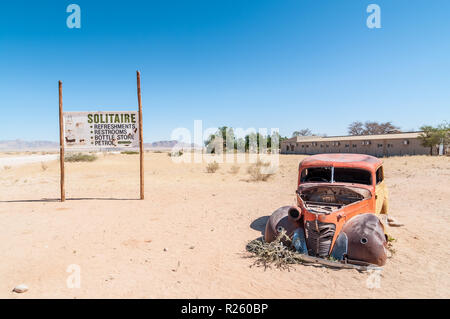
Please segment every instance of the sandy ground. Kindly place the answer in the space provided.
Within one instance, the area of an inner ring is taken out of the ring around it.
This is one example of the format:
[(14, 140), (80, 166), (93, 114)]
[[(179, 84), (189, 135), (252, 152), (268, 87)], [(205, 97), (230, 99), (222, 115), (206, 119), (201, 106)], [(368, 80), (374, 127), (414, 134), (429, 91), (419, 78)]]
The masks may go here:
[[(231, 164), (222, 164), (215, 174), (205, 173), (205, 164), (174, 164), (166, 153), (147, 153), (145, 161), (145, 201), (139, 201), (138, 155), (103, 155), (94, 163), (66, 163), (66, 189), (68, 200), (63, 203), (57, 201), (59, 194), (59, 161), (29, 164), (0, 170), (0, 297), (5, 298), (171, 298), (398, 298), (450, 298), (450, 195), (450, 159), (443, 157), (396, 157), (385, 159), (385, 174), (390, 193), (391, 215), (405, 223), (405, 227), (388, 229), (395, 240), (394, 247), (396, 251), (382, 271), (381, 276), (349, 270), (336, 270), (320, 267), (296, 265), (290, 272), (273, 269), (251, 268), (253, 260), (246, 257), (245, 244), (260, 236), (268, 215), (278, 207), (294, 203), (298, 163), (304, 156), (281, 156), (279, 172), (266, 182), (249, 182), (245, 164), (241, 164), (239, 174), (230, 173)], [(68, 288), (67, 281), (71, 265), (80, 266), (81, 288)], [(11, 293), (12, 287), (22, 283), (29, 285), (29, 291), (23, 294)]]
[(15, 166), (19, 166), (25, 164), (41, 162), (46, 162), (55, 160), (59, 159), (59, 155), (57, 154), (48, 154), (46, 155), (36, 155), (14, 156), (8, 156), (0, 157), (0, 167), (4, 169), (10, 167)]

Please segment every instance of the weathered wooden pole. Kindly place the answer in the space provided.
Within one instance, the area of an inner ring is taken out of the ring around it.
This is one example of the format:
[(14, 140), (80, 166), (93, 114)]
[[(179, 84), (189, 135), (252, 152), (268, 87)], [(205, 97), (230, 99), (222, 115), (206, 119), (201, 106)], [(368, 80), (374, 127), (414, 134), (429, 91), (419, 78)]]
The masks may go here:
[(141, 72), (137, 71), (137, 87), (138, 103), (138, 107), (139, 129), (139, 133), (140, 165), (140, 199), (143, 200), (144, 198), (144, 160), (143, 139), (143, 118), (142, 113), (141, 94), (140, 77), (140, 73)]
[(60, 145), (60, 194), (61, 202), (65, 202), (65, 188), (64, 159), (64, 134), (63, 113), (62, 91), (62, 83), (63, 82), (59, 81), (59, 113)]

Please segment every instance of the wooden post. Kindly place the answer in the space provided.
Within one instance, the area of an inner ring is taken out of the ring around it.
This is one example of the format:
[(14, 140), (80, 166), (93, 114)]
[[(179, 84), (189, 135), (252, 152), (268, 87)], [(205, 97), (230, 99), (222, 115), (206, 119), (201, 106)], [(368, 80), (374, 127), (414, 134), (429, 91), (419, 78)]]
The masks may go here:
[(140, 77), (140, 73), (141, 72), (137, 71), (137, 87), (138, 103), (138, 107), (139, 129), (139, 146), (140, 152), (139, 150), (140, 156), (140, 199), (143, 200), (144, 198), (144, 165), (143, 161), (144, 161), (143, 139), (143, 120), (142, 111), (141, 96)]
[(60, 144), (60, 194), (61, 202), (65, 202), (65, 187), (64, 180), (65, 182), (64, 165), (64, 134), (63, 113), (62, 91), (62, 83), (63, 82), (59, 81), (59, 112)]

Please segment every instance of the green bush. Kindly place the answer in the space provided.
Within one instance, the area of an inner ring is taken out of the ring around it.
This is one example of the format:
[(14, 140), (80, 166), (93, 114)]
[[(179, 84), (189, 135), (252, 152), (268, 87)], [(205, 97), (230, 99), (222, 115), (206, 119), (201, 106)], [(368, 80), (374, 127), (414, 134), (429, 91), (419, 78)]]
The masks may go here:
[(179, 157), (183, 155), (183, 151), (178, 151), (176, 152), (169, 152), (168, 155), (170, 157)]

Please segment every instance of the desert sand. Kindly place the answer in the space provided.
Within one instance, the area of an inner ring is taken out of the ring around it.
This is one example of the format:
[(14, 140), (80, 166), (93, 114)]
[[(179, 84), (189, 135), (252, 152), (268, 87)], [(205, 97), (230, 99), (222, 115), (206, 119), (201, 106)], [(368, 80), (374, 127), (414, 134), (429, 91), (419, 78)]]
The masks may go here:
[[(59, 162), (31, 163), (9, 167), (0, 166), (0, 298), (399, 298), (450, 298), (450, 159), (446, 157), (412, 156), (384, 158), (386, 180), (390, 193), (390, 214), (406, 225), (387, 230), (394, 239), (394, 253), (382, 270), (378, 288), (368, 284), (374, 274), (312, 266), (296, 265), (290, 271), (252, 267), (253, 261), (245, 249), (247, 242), (259, 237), (271, 212), (281, 206), (294, 203), (298, 164), (304, 156), (280, 156), (280, 170), (266, 182), (250, 182), (245, 163), (236, 175), (230, 172), (232, 164), (222, 164), (216, 173), (206, 173), (206, 164), (176, 164), (164, 153), (145, 153), (145, 200), (138, 200), (139, 192), (138, 155), (102, 154), (97, 161), (89, 163), (66, 163), (66, 203), (59, 202)], [(81, 288), (67, 288), (68, 266), (80, 265)], [(11, 290), (19, 284), (27, 284), (29, 291), (20, 295)]]
[(0, 155), (0, 167), (5, 167), (11, 166), (9, 167), (24, 165), (22, 164), (33, 163), (46, 162), (54, 160), (59, 159), (59, 155), (57, 154), (35, 155), (31, 155), (13, 156), (9, 154), (2, 155)]

